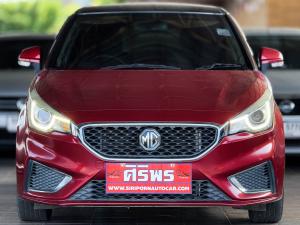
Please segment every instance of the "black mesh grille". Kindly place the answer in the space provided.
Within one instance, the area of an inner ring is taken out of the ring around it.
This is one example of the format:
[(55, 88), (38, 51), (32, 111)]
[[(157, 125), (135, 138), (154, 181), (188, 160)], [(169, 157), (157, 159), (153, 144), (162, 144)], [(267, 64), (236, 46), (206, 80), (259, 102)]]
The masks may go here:
[(52, 169), (41, 164), (31, 161), (30, 164), (30, 169), (28, 179), (28, 183), (27, 188), (30, 192), (31, 191), (54, 192), (57, 191), (58, 185), (63, 181), (66, 176), (66, 175), (58, 171)]
[(253, 192), (270, 191), (274, 191), (274, 185), (273, 170), (271, 162), (266, 162), (264, 163), (244, 171), (233, 176), (246, 192)]
[(84, 200), (93, 201), (126, 201), (130, 202), (143, 201), (155, 201), (153, 202), (162, 201), (215, 201), (228, 201), (230, 200), (227, 196), (211, 183), (208, 181), (192, 181), (192, 194), (105, 194), (105, 181), (101, 180), (97, 181), (95, 180), (90, 182), (81, 189), (71, 197), (71, 200), (75, 200), (86, 201)]
[[(89, 126), (82, 128), (83, 140), (90, 148), (104, 157), (113, 158), (166, 158), (170, 159), (175, 158), (189, 158), (197, 156), (203, 153), (213, 146), (217, 142), (218, 136), (218, 131), (216, 127), (206, 125), (200, 126), (124, 126), (102, 126)], [(155, 129), (161, 136), (161, 144), (155, 151), (146, 151), (139, 143), (139, 135), (146, 129)]]

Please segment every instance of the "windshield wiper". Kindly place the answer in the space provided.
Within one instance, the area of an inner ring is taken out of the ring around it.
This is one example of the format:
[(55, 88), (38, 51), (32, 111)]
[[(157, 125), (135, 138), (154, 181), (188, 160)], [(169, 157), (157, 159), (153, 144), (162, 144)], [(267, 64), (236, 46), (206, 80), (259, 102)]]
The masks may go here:
[(116, 65), (104, 67), (99, 68), (104, 70), (109, 69), (132, 69), (136, 68), (141, 69), (157, 69), (174, 70), (179, 70), (182, 68), (178, 67), (165, 65), (147, 64), (119, 64), (121, 65)]
[(226, 70), (239, 69), (243, 69), (247, 68), (243, 65), (239, 64), (233, 64), (217, 63), (213, 63), (215, 64), (208, 65), (204, 65), (200, 67), (194, 69), (197, 70)]

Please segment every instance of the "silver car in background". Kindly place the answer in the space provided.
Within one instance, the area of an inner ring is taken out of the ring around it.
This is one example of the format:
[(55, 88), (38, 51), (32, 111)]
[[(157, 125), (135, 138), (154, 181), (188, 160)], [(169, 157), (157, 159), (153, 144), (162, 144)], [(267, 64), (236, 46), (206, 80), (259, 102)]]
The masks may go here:
[(268, 70), (267, 75), (273, 87), (274, 94), (277, 104), (278, 104), (283, 115), (284, 120), (286, 143), (286, 154), (300, 154), (300, 29), (286, 28), (271, 28), (267, 29), (245, 29), (248, 41), (256, 57), (259, 57), (261, 47), (268, 47), (277, 49), (282, 52), (285, 58), (285, 67), (281, 69), (274, 69)]
[(34, 76), (33, 69), (31, 68), (23, 69), (25, 68), (18, 65), (18, 55), (22, 49), (36, 45), (41, 47), (42, 54), (47, 54), (54, 40), (54, 36), (48, 35), (33, 35), (29, 34), (25, 35), (0, 35), (0, 149), (7, 149), (10, 147), (15, 146), (16, 127), (18, 118), (19, 110), (22, 106), (27, 94), (29, 85)]

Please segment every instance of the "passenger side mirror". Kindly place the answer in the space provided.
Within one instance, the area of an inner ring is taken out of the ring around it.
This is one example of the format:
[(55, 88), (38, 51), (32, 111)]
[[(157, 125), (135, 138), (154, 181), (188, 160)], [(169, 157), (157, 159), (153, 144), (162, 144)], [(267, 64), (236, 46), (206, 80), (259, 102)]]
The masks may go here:
[(259, 58), (259, 62), (261, 71), (264, 73), (270, 68), (280, 68), (284, 66), (284, 59), (282, 54), (280, 51), (270, 48), (263, 47), (261, 50)]
[(33, 46), (35, 47), (30, 47), (22, 50), (19, 56), (18, 57), (18, 64), (21, 66), (25, 67), (29, 67), (32, 65), (34, 68), (35, 72), (38, 72), (40, 69), (40, 60), (41, 56), (40, 51), (40, 47), (38, 46)]

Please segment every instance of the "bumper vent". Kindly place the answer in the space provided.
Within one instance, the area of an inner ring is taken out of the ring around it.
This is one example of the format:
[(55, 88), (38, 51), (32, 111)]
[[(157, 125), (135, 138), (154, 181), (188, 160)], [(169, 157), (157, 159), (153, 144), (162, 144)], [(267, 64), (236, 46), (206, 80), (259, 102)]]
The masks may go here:
[[(103, 157), (111, 159), (182, 159), (194, 158), (208, 151), (216, 145), (219, 139), (219, 131), (217, 127), (211, 125), (175, 124), (140, 124), (142, 125), (136, 124), (103, 125), (86, 125), (80, 129), (80, 136), (83, 143), (91, 150)], [(139, 135), (146, 129), (154, 129), (161, 135), (161, 144), (157, 149), (150, 151), (145, 150), (139, 143)]]
[(63, 173), (36, 162), (32, 161), (30, 161), (29, 173), (28, 176), (27, 185), (27, 189), (28, 191), (39, 192), (46, 192), (51, 193), (56, 192), (58, 191), (68, 183), (71, 179), (71, 177)]
[(192, 186), (192, 194), (143, 194), (105, 194), (105, 180), (93, 180), (86, 185), (76, 193), (72, 196), (70, 200), (89, 201), (107, 201), (105, 202), (120, 201), (132, 202), (143, 201), (150, 201), (154, 202), (165, 201), (169, 202), (184, 201), (231, 201), (227, 196), (211, 183), (208, 181), (193, 181)]
[(264, 163), (246, 170), (232, 176), (229, 179), (231, 182), (233, 184), (241, 191), (245, 193), (249, 193), (270, 192), (274, 192), (275, 190), (274, 180), (274, 176), (272, 164), (271, 162), (266, 162)]

